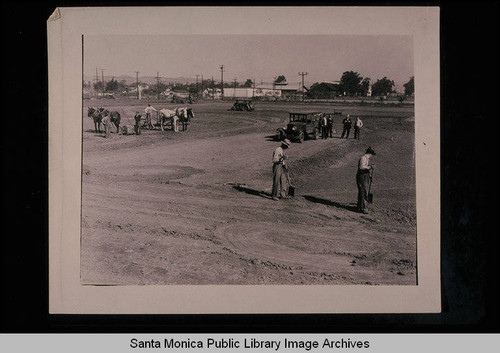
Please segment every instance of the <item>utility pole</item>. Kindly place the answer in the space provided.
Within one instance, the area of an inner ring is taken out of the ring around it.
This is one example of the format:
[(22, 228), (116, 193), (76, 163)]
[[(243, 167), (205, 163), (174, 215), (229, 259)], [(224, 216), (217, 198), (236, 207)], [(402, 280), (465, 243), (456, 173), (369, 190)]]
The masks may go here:
[[(96, 69), (95, 83), (95, 87), (97, 87), (98, 82), (99, 82), (98, 69), (97, 67)], [(95, 92), (96, 94), (97, 97), (97, 92)]]
[(160, 81), (159, 72), (157, 72), (157, 97), (158, 101), (160, 98)]
[(199, 88), (198, 77), (200, 76), (199, 74), (195, 74), (196, 78), (196, 95), (200, 94), (199, 93)]
[(97, 67), (96, 70), (95, 83), (97, 84), (99, 82), (98, 71)]
[(202, 74), (201, 77), (201, 93), (203, 97), (203, 89), (204, 91), (203, 82), (204, 79)]
[(212, 75), (211, 81), (212, 97), (213, 101), (215, 98), (215, 88), (214, 79)]
[(139, 98), (139, 89), (138, 76), (139, 72), (137, 71), (135, 71), (136, 75), (136, 83), (137, 95), (138, 100)]
[(104, 75), (103, 73), (105, 69), (101, 69), (102, 77), (102, 84), (103, 82), (102, 86), (104, 87), (102, 87), (103, 97), (104, 97), (105, 88)]
[(222, 65), (220, 66), (221, 72), (221, 100), (224, 100), (224, 92), (223, 77), (224, 69), (224, 65)]
[(236, 78), (234, 78), (234, 98), (236, 98), (236, 89), (237, 83)]
[(307, 72), (299, 72), (298, 75), (301, 76), (302, 76), (302, 84), (301, 88), (302, 92), (302, 100), (304, 100), (304, 76), (308, 74)]

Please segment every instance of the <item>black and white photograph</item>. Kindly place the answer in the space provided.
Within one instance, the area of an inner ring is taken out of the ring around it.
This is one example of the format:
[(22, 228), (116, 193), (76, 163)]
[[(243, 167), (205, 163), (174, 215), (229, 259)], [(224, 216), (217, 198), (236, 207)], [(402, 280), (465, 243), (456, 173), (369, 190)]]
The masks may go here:
[[(133, 9), (85, 8), (55, 10), (53, 17), (54, 26), (61, 21), (60, 42), (52, 41), (63, 65), (53, 64), (53, 82), (71, 80), (54, 90), (68, 97), (62, 104), (63, 138), (52, 155), (53, 170), (64, 169), (52, 182), (60, 188), (62, 204), (52, 203), (71, 224), (55, 224), (58, 241), (52, 242), (54, 276), (61, 283), (71, 277), (70, 292), (58, 289), (52, 298), (56, 302), (72, 293), (110, 292), (109, 297), (98, 296), (105, 302), (124, 292), (139, 298), (144, 291), (152, 291), (156, 301), (165, 290), (183, 304), (165, 303), (174, 312), (186, 310), (192, 294), (196, 304), (202, 297), (214, 305), (207, 312), (225, 311), (226, 304), (237, 312), (323, 310), (347, 312), (387, 310), (402, 311), (407, 306), (422, 304), (428, 310), (439, 310), (438, 233), (423, 229), (439, 224), (439, 202), (428, 198), (438, 193), (438, 130), (417, 130), (430, 119), (439, 125), (439, 100), (428, 100), (437, 85), (417, 85), (439, 69), (431, 59), (438, 57), (436, 42), (422, 40), (436, 35), (436, 12), (391, 8), (399, 15), (377, 29), (365, 21), (367, 13), (374, 19), (388, 16), (378, 9), (328, 8), (329, 15), (310, 7), (306, 16), (295, 8), (248, 9), (246, 20), (236, 24), (231, 8), (185, 8)], [(118, 303), (119, 309), (93, 302), (90, 311), (142, 312), (143, 307)], [(209, 16), (233, 18), (224, 28), (212, 28)], [(383, 298), (367, 304), (362, 297), (372, 291)], [(126, 19), (132, 14), (138, 18), (143, 26), (131, 25)], [(421, 293), (413, 303), (399, 293)], [(326, 26), (313, 18), (330, 18), (335, 26)], [(63, 178), (75, 180), (74, 188), (63, 182)], [(318, 290), (315, 300), (303, 300)], [(269, 299), (263, 307), (259, 294)], [(317, 24), (303, 31), (305, 23)], [(222, 300), (229, 290), (231, 300)], [(113, 23), (98, 18), (115, 18)]]
[(346, 284), (371, 285), (414, 285), (418, 283), (416, 254), (415, 139), (413, 40), (412, 36), (300, 35), (255, 35), (109, 36), (83, 36), (82, 189), (81, 276), (82, 284), (146, 285), (167, 284), (301, 285)]

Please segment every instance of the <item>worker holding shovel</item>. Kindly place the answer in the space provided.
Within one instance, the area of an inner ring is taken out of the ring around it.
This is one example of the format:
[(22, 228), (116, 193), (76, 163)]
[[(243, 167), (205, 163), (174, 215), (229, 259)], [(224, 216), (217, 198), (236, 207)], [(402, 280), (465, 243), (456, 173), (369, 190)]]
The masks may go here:
[(273, 166), (272, 170), (273, 174), (273, 182), (272, 191), (271, 195), (273, 200), (277, 201), (281, 198), (286, 196), (286, 191), (284, 188), (287, 182), (286, 165), (285, 160), (287, 157), (284, 152), (292, 144), (288, 139), (284, 139), (279, 147), (276, 148), (272, 155)]
[(356, 179), (358, 190), (358, 194), (357, 211), (365, 214), (369, 213), (368, 212), (367, 204), (372, 202), (369, 200), (373, 198), (370, 195), (372, 178), (373, 174), (373, 170), (374, 166), (370, 163), (370, 159), (372, 155), (376, 155), (375, 151), (370, 147), (368, 147), (364, 155), (359, 159), (358, 166), (358, 170), (356, 175)]

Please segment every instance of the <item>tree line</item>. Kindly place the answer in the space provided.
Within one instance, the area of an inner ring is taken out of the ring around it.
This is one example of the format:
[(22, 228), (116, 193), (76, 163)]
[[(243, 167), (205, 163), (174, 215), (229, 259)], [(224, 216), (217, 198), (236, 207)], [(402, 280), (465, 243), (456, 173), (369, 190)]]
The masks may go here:
[[(306, 93), (309, 98), (329, 98), (333, 94), (339, 96), (366, 96), (370, 89), (371, 79), (368, 77), (362, 77), (359, 73), (352, 71), (347, 71), (343, 73), (339, 84), (334, 84), (323, 82), (313, 84)], [(144, 90), (143, 93), (148, 94), (155, 94), (163, 92), (168, 89), (175, 91), (184, 91), (193, 94), (197, 94), (205, 88), (220, 88), (220, 83), (210, 79), (206, 79), (196, 83), (164, 83), (160, 82), (155, 84), (149, 85), (150, 88)], [(395, 93), (393, 80), (383, 77), (371, 85), (371, 96), (385, 96)], [(129, 84), (124, 80), (118, 81), (113, 78), (105, 83), (104, 92), (117, 93), (127, 92), (135, 88), (136, 84)], [(234, 81), (227, 81), (223, 83), (223, 88), (250, 88), (254, 86), (255, 82), (251, 79), (247, 79), (244, 83)], [(408, 97), (414, 95), (414, 75), (404, 85), (404, 96)], [(83, 83), (84, 87), (91, 88), (98, 92), (102, 92), (103, 88), (103, 81), (98, 81), (92, 84), (91, 82)], [(275, 77), (273, 83), (278, 84), (286, 83), (286, 78), (283, 74)], [(139, 82), (140, 86), (145, 83)]]
[[(395, 85), (394, 81), (386, 77), (379, 79), (371, 85), (371, 80), (369, 77), (362, 77), (359, 73), (352, 71), (347, 71), (343, 73), (339, 84), (316, 83), (311, 86), (307, 95), (322, 98), (326, 98), (325, 96), (331, 95), (332, 91), (342, 96), (367, 96), (371, 86), (371, 96), (385, 96), (397, 93), (394, 89)], [(408, 97), (414, 95), (414, 75), (404, 85), (404, 96)]]

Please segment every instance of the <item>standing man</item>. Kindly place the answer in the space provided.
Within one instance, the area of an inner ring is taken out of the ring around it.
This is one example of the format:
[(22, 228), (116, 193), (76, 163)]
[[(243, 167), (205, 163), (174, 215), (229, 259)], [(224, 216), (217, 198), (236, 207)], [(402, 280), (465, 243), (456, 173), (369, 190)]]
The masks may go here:
[(359, 139), (360, 137), (360, 130), (363, 125), (363, 124), (360, 118), (358, 117), (356, 117), (354, 127), (354, 137), (355, 139)]
[(276, 201), (285, 196), (286, 178), (285, 172), (287, 167), (285, 163), (287, 156), (283, 153), (289, 147), (291, 143), (289, 139), (284, 139), (281, 144), (281, 146), (277, 147), (273, 153), (272, 159), (273, 163), (273, 169), (272, 167), (273, 174), (272, 199)]
[(142, 116), (138, 113), (140, 112), (136, 112), (135, 117), (134, 115), (135, 123), (134, 128), (136, 136), (141, 134), (140, 127), (140, 122), (142, 118)]
[(328, 136), (331, 138), (333, 138), (333, 119), (332, 114), (328, 114), (327, 124)]
[(153, 129), (152, 118), (152, 114), (153, 110), (155, 113), (157, 110), (149, 104), (148, 105), (145, 109), (146, 117), (146, 127), (149, 129)]
[(102, 124), (104, 125), (105, 131), (105, 138), (109, 138), (110, 134), (111, 124), (110, 117), (109, 113), (102, 118)]
[(352, 124), (352, 122), (348, 113), (346, 117), (343, 121), (343, 130), (341, 136), (341, 138), (344, 138), (345, 135), (347, 139), (348, 137), (349, 139), (349, 135)]
[(328, 122), (325, 113), (323, 113), (320, 119), (321, 133), (321, 135), (322, 139), (326, 139), (328, 137), (328, 133), (327, 126)]
[(368, 197), (369, 189), (371, 181), (371, 172), (374, 166), (370, 164), (370, 159), (372, 155), (376, 155), (375, 151), (370, 147), (368, 147), (364, 155), (359, 159), (357, 172), (356, 177), (358, 192), (357, 210), (367, 215), (368, 211), (367, 207), (368, 203)]

